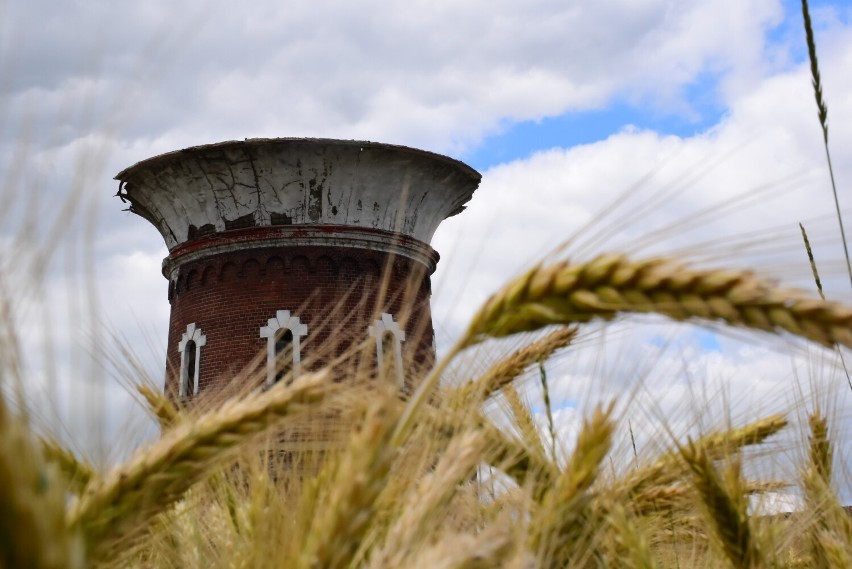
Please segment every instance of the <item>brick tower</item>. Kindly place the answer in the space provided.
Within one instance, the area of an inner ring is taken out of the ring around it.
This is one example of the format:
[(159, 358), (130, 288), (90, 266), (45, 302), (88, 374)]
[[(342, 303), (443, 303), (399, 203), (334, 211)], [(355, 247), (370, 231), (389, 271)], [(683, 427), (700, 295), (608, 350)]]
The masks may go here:
[(267, 385), (332, 362), (360, 345), (372, 360), (369, 365), (408, 388), (421, 368), (431, 365), (435, 357), (430, 305), (430, 277), (439, 258), (429, 243), (441, 220), (461, 212), (480, 182), (480, 174), (459, 161), (421, 150), (371, 142), (289, 138), (236, 141), (194, 147), (150, 158), (118, 173), (120, 199), (130, 203), (129, 210), (155, 225), (170, 251), (163, 264), (171, 310), (166, 369), (166, 393), (186, 399), (221, 390), (243, 371), (254, 370)]

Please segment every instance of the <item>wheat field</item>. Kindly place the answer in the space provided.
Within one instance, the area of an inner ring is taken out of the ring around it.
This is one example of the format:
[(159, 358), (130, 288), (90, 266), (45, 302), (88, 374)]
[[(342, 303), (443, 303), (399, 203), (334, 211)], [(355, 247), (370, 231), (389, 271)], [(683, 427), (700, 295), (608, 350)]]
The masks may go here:
[[(604, 341), (607, 324), (649, 315), (660, 320), (708, 326), (813, 357), (835, 379), (842, 375), (839, 355), (852, 346), (852, 306), (821, 298), (821, 292), (781, 287), (759, 271), (686, 261), (683, 256), (641, 256), (606, 250), (575, 258), (562, 247), (501, 287), (479, 307), (456, 343), (404, 393), (357, 362), (376, 348), (366, 341), (326, 368), (310, 371), (263, 391), (244, 388), (182, 409), (131, 364), (123, 371), (128, 385), (158, 428), (158, 435), (123, 461), (92, 463), (48, 431), (21, 394), (27, 381), (17, 320), (10, 313), (21, 283), (8, 271), (0, 283), (0, 567), (43, 569), (122, 568), (322, 568), (743, 567), (800, 567), (845, 568), (852, 566), (852, 519), (842, 500), (843, 462), (829, 399), (802, 394), (789, 414), (722, 418), (717, 424), (684, 434), (663, 420), (655, 429), (656, 447), (637, 449), (634, 435), (635, 393), (584, 404), (579, 429), (571, 441), (560, 440), (555, 430), (547, 366), (557, 357), (567, 367), (578, 345)], [(827, 116), (807, 7), (803, 2), (819, 119), (828, 145)], [(792, 512), (764, 508), (779, 492), (800, 498)], [(264, 380), (248, 369), (234, 383), (250, 387)], [(532, 385), (544, 398), (544, 408), (532, 400)], [(490, 347), (508, 338), (510, 350)]]
[[(748, 462), (766, 460), (772, 438), (790, 427), (788, 417), (775, 415), (690, 438), (671, 437), (664, 452), (631, 461), (627, 467), (612, 467), (614, 438), (628, 423), (616, 401), (602, 402), (587, 413), (570, 453), (556, 453), (552, 441), (537, 425), (517, 378), (555, 353), (569, 352), (588, 321), (633, 311), (654, 312), (676, 319), (710, 319), (771, 332), (785, 331), (819, 343), (848, 345), (850, 308), (772, 286), (753, 275), (726, 271), (672, 270), (666, 260), (636, 261), (607, 256), (579, 267), (564, 264), (538, 267), (497, 292), (482, 308), (453, 354), (491, 337), (558, 324), (522, 348), (494, 362), (486, 371), (461, 383), (438, 381), (454, 354), (437, 363), (410, 397), (401, 397), (395, 387), (365, 371), (334, 382), (331, 371), (311, 372), (267, 390), (243, 393), (183, 410), (147, 385), (137, 388), (162, 429), (160, 437), (124, 463), (104, 470), (89, 464), (51, 438), (36, 436), (27, 420), (4, 401), (0, 411), (3, 562), (5, 567), (551, 567), (624, 566), (847, 567), (852, 540), (852, 525), (833, 484), (834, 445), (826, 414), (815, 407), (809, 414), (797, 479), (751, 479)], [(804, 507), (788, 515), (764, 514), (749, 506), (752, 498), (790, 487), (800, 488)], [(501, 399), (509, 420), (498, 420), (486, 410), (492, 400)]]

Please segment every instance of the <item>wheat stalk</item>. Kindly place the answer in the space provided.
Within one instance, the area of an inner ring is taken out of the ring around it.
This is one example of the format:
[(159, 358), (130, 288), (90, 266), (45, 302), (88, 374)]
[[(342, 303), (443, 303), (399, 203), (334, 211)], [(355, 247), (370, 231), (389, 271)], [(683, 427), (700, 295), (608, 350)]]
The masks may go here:
[(802, 0), (802, 6), (803, 20), (809, 56), (812, 78), (812, 84), (816, 102), (818, 109), (818, 117), (823, 134), (825, 144), (828, 140), (828, 127), (827, 120), (828, 110), (823, 97), (821, 81), (814, 36), (807, 0)]
[(164, 396), (145, 385), (140, 385), (136, 387), (138, 392), (147, 401), (151, 414), (156, 418), (162, 429), (168, 428), (177, 422), (179, 418), (179, 411), (177, 407)]
[(732, 489), (724, 483), (707, 452), (689, 442), (680, 452), (685, 462), (693, 474), (693, 482), (705, 508), (706, 517), (726, 556), (734, 567), (746, 569), (763, 566), (763, 557), (753, 530), (750, 526), (747, 511), (747, 502), (736, 483)]
[(809, 539), (813, 563), (820, 568), (837, 567), (844, 554), (848, 557), (848, 551), (841, 554), (839, 544), (845, 542), (848, 546), (852, 533), (852, 524), (832, 488), (831, 482), (832, 474), (833, 451), (831, 441), (828, 435), (828, 420), (818, 409), (808, 417), (808, 422), (810, 427), (808, 461), (804, 474), (804, 491), (805, 501), (814, 516), (810, 529)]
[(578, 331), (578, 327), (560, 327), (496, 362), (477, 378), (457, 388), (450, 394), (450, 399), (466, 405), (471, 403), (474, 398), (479, 401), (486, 400), (509, 384), (529, 367), (534, 364), (548, 359), (554, 352), (567, 346), (574, 340)]
[[(569, 344), (577, 334), (576, 326), (555, 330), (546, 336), (502, 360), (490, 368), (479, 378), (451, 391), (448, 398), (454, 407), (477, 403), (489, 397), (510, 383), (530, 365), (536, 362), (544, 360), (557, 350)], [(414, 418), (429, 401), (444, 372), (452, 360), (469, 342), (462, 337), (425, 377), (411, 398), (408, 406), (404, 411), (391, 442), (395, 446), (400, 446), (414, 426)]]
[(464, 425), (480, 431), (487, 441), (486, 450), (482, 460), (502, 470), (521, 487), (533, 481), (534, 493), (538, 496), (556, 480), (559, 472), (555, 462), (548, 459), (543, 452), (538, 451), (513, 435), (505, 432), (494, 425), (492, 421), (479, 410), (469, 415), (462, 417), (458, 409), (452, 408), (437, 409), (427, 406), (429, 419), (436, 424), (435, 429), (444, 440), (451, 440), (456, 437)]
[(714, 460), (734, 452), (745, 446), (751, 446), (763, 443), (768, 438), (786, 428), (788, 421), (784, 414), (774, 414), (741, 427), (733, 428), (724, 432), (711, 433), (701, 437), (695, 442), (696, 446), (700, 447)]
[(816, 533), (816, 541), (822, 556), (817, 561), (819, 567), (824, 567), (827, 569), (847, 569), (852, 566), (852, 557), (849, 552), (848, 535), (846, 540), (832, 532), (823, 530)]
[(810, 438), (809, 452), (810, 464), (814, 471), (814, 473), (822, 482), (826, 487), (830, 487), (833, 457), (833, 453), (828, 435), (828, 426), (827, 419), (817, 411), (817, 412), (809, 416), (809, 424), (811, 432)]
[(610, 448), (614, 426), (611, 417), (613, 407), (612, 403), (606, 410), (598, 406), (590, 419), (585, 420), (573, 452), (565, 469), (556, 480), (552, 489), (544, 495), (531, 523), (530, 547), (538, 553), (540, 563), (553, 567), (562, 567), (576, 555), (588, 555), (589, 538), (593, 536), (595, 528), (589, 508), (592, 499), (590, 488), (597, 478), (599, 467)]
[[(800, 228), (814, 279), (820, 298), (825, 300), (825, 297), (821, 281), (810, 243), (805, 229), (802, 223), (799, 223)], [(835, 346), (835, 350), (842, 365), (850, 390), (852, 391), (852, 380), (842, 352), (839, 347)]]
[(605, 519), (612, 532), (612, 536), (616, 546), (612, 561), (611, 566), (618, 565), (619, 567), (641, 569), (651, 569), (659, 567), (651, 550), (649, 542), (636, 525), (635, 520), (629, 519), (627, 509), (619, 503), (607, 503), (605, 507)]
[(540, 360), (538, 364), (540, 380), (542, 387), (544, 407), (546, 413), (548, 428), (548, 432), (550, 439), (550, 448), (552, 460), (557, 461), (557, 438), (552, 411), (549, 384), (544, 364), (544, 362)]
[(815, 41), (807, 0), (802, 0), (802, 6), (803, 20), (809, 56), (812, 78), (812, 85), (818, 110), (818, 117), (823, 135), (825, 153), (829, 172), (836, 212), (850, 283), (852, 283), (852, 262), (850, 258), (836, 185), (828, 142), (828, 124), (827, 119), (828, 111), (823, 95)]
[(440, 527), (446, 513), (447, 506), (457, 491), (459, 484), (470, 480), (481, 457), (486, 440), (480, 431), (470, 431), (460, 434), (452, 440), (440, 458), (432, 473), (427, 475), (408, 496), (402, 497), (407, 505), (393, 523), (385, 538), (383, 548), (373, 556), (370, 566), (378, 568), (411, 566), (415, 564), (418, 543), (422, 542), (424, 535), (429, 535), (435, 528)]
[[(427, 548), (417, 556), (416, 561), (408, 560), (403, 564), (392, 566), (400, 568), (419, 567), (434, 569), (491, 569), (495, 567), (513, 567), (511, 555), (515, 545), (514, 536), (507, 528), (508, 522), (503, 523), (493, 523), (474, 535), (446, 532), (437, 543)], [(517, 567), (530, 567), (528, 563)]]
[(819, 295), (822, 300), (825, 300), (825, 297), (821, 281), (809, 239), (806, 231), (802, 223), (800, 221), (799, 225), (809, 262), (817, 289)]
[(25, 423), (8, 412), (0, 391), (0, 567), (7, 568), (25, 567), (35, 569), (77, 569), (83, 566), (82, 547), (75, 533), (65, 526), (65, 485), (61, 482), (58, 470), (44, 461), (39, 448)]
[(461, 345), (470, 345), (489, 337), (501, 337), (520, 332), (535, 330), (548, 325), (584, 322), (594, 319), (611, 319), (622, 312), (656, 313), (678, 320), (699, 319), (724, 321), (729, 324), (770, 331), (784, 330), (825, 345), (841, 344), (852, 348), (852, 309), (835, 303), (812, 299), (797, 291), (777, 288), (745, 271), (717, 270), (698, 270), (665, 258), (634, 261), (622, 255), (602, 255), (586, 263), (572, 264), (565, 262), (549, 266), (537, 266), (490, 298), (474, 318)]
[(329, 373), (321, 372), (302, 376), (289, 386), (277, 385), (265, 392), (257, 393), (244, 399), (227, 402), (221, 408), (203, 415), (193, 422), (175, 427), (160, 441), (90, 486), (68, 514), (69, 525), (82, 530), (95, 556), (104, 553), (114, 543), (177, 500), (188, 488), (211, 473), (210, 465), (226, 456), (226, 452), (247, 439), (272, 427), (281, 419), (315, 407), (329, 392)]
[(511, 417), (513, 421), (513, 425), (520, 435), (521, 439), (528, 448), (537, 455), (543, 457), (547, 456), (543, 442), (542, 444), (541, 434), (533, 419), (532, 414), (526, 402), (522, 400), (520, 395), (513, 385), (507, 385), (503, 390), (503, 394)]
[(524, 486), (531, 483), (534, 496), (540, 496), (545, 490), (549, 489), (558, 476), (559, 472), (555, 464), (542, 454), (537, 453), (515, 437), (505, 433), (483, 418), (481, 425), (484, 435), (488, 441), (488, 450), (483, 460), (495, 466), (504, 472), (519, 485)]
[[(455, 408), (469, 404), (468, 408), (488, 397), (509, 383), (527, 367), (533, 363), (547, 358), (554, 352), (569, 343), (577, 333), (575, 328), (564, 328), (554, 332), (496, 364), (478, 379), (453, 390), (448, 397), (451, 406)], [(390, 443), (396, 447), (401, 446), (414, 427), (416, 417), (431, 400), (444, 372), (455, 356), (462, 351), (468, 342), (462, 337), (423, 379), (404, 410)]]
[(300, 567), (307, 568), (341, 569), (349, 566), (370, 526), (376, 501), (387, 483), (397, 451), (390, 443), (398, 415), (388, 401), (373, 407), (359, 432), (355, 434), (347, 450), (338, 464), (334, 465), (334, 475), (326, 477), (328, 481), (324, 489), (327, 493), (310, 526), (300, 557)]
[[(787, 426), (788, 422), (783, 414), (775, 414), (741, 427), (731, 429), (723, 432), (711, 433), (700, 438), (691, 444), (714, 460), (738, 451), (742, 447), (760, 444)], [(664, 454), (651, 464), (630, 473), (621, 482), (627, 496), (635, 497), (653, 485), (664, 486), (676, 480), (681, 473), (678, 468), (682, 456), (680, 452), (669, 452)]]
[[(691, 487), (680, 481), (665, 485), (656, 485), (648, 487), (630, 496), (631, 511), (637, 515), (645, 515), (672, 510), (685, 505), (691, 493)], [(749, 495), (763, 494), (769, 492), (774, 492), (789, 487), (791, 483), (781, 480), (771, 480), (767, 481), (755, 481), (745, 483), (742, 490), (744, 494)]]
[(74, 453), (64, 447), (54, 440), (44, 437), (39, 438), (42, 453), (47, 461), (56, 465), (63, 474), (71, 491), (77, 494), (81, 493), (91, 480), (97, 476), (95, 470), (91, 465), (75, 456)]

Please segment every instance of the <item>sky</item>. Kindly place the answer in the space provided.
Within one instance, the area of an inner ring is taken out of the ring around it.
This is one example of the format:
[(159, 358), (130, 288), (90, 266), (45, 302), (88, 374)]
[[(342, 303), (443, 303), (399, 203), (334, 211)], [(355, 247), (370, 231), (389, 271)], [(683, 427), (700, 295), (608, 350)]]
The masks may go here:
[[(483, 182), (465, 212), (441, 225), (431, 245), (442, 255), (434, 280), (433, 313), (441, 351), (451, 344), (478, 305), (507, 280), (570, 239), (567, 249), (550, 258), (587, 259), (598, 253), (677, 254), (698, 264), (752, 269), (791, 286), (814, 288), (797, 223), (806, 223), (830, 298), (851, 302), (810, 78), (799, 3), (785, 0), (602, 0), (594, 2), (477, 0), (342, 1), (134, 2), (8, 0), (0, 6), (0, 285), (15, 319), (32, 411), (90, 456), (117, 456), (144, 438), (139, 408), (118, 377), (129, 361), (116, 346), (130, 346), (135, 364), (161, 385), (169, 309), (159, 263), (168, 254), (157, 231), (122, 208), (113, 175), (137, 161), (186, 146), (257, 137), (294, 136), (370, 140), (427, 149), (465, 161), (483, 174)], [(550, 364), (557, 423), (567, 449), (584, 408), (613, 396), (629, 402), (643, 452), (659, 443), (659, 420), (665, 418), (674, 433), (757, 418), (760, 414), (793, 409), (811, 392), (835, 413), (841, 433), (852, 418), (852, 397), (831, 353), (793, 340), (647, 319), (629, 319), (606, 328), (590, 326), (579, 345)], [(811, 1), (841, 205), (850, 208), (852, 126), (852, 3)], [(482, 360), (518, 343), (485, 346)], [(534, 408), (542, 411), (533, 381), (527, 393)]]

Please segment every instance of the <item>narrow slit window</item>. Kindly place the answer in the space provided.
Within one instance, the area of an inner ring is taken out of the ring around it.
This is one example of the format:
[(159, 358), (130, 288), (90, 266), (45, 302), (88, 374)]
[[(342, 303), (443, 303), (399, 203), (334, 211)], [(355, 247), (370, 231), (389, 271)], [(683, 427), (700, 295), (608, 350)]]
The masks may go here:
[(288, 328), (277, 330), (275, 337), (275, 359), (276, 371), (274, 381), (276, 383), (282, 380), (293, 368), (293, 332)]
[(194, 395), (196, 380), (196, 351), (197, 347), (195, 341), (188, 341), (184, 350), (185, 354), (184, 360), (185, 366), (183, 374), (186, 379), (186, 383), (184, 391), (187, 396), (191, 396)]
[(397, 381), (401, 374), (401, 370), (397, 369), (396, 354), (396, 340), (394, 336), (389, 330), (382, 334), (381, 343), (382, 360), (380, 363), (382, 376), (392, 381)]
[(180, 397), (192, 397), (199, 392), (201, 361), (201, 349), (206, 343), (206, 337), (194, 322), (189, 324), (178, 345), (178, 349), (180, 353), (180, 364), (179, 393)]

